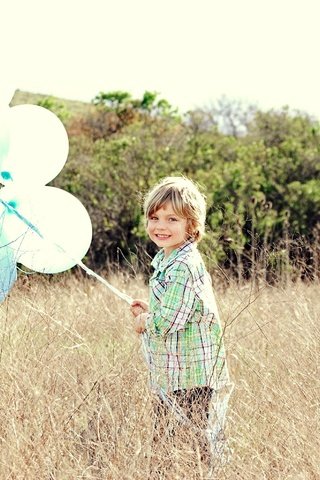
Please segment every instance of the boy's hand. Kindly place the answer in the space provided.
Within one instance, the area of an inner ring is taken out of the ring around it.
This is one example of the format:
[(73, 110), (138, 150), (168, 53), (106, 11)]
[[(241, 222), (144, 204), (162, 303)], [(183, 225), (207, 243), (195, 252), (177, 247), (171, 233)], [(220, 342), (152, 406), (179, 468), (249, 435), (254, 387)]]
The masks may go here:
[(146, 329), (146, 319), (148, 315), (147, 313), (141, 313), (135, 317), (134, 326), (135, 331), (139, 334), (142, 334)]
[(149, 307), (147, 303), (145, 301), (137, 299), (132, 301), (130, 308), (131, 313), (136, 317), (142, 313), (147, 312), (149, 311)]

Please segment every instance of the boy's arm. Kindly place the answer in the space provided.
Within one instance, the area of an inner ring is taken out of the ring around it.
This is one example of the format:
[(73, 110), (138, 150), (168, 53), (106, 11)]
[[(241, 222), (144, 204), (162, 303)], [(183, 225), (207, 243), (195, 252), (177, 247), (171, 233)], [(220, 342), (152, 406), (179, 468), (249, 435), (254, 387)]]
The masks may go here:
[(141, 313), (135, 317), (134, 326), (135, 331), (139, 334), (143, 333), (146, 329), (146, 322), (148, 315), (148, 313), (144, 312), (146, 313)]
[(149, 307), (148, 303), (142, 300), (138, 299), (134, 300), (133, 300), (130, 306), (130, 310), (132, 314), (133, 314), (135, 318), (134, 323), (134, 330), (139, 334), (143, 333), (146, 329), (146, 322), (148, 315)]

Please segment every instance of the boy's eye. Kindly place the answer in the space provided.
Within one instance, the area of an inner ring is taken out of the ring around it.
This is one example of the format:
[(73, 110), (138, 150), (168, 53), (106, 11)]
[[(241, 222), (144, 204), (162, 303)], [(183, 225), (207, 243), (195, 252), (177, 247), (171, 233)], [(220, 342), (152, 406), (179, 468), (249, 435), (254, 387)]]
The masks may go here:
[(150, 215), (149, 220), (157, 220), (157, 217), (155, 216), (151, 216)]
[(169, 221), (177, 221), (177, 218), (173, 217), (171, 217), (170, 216)]

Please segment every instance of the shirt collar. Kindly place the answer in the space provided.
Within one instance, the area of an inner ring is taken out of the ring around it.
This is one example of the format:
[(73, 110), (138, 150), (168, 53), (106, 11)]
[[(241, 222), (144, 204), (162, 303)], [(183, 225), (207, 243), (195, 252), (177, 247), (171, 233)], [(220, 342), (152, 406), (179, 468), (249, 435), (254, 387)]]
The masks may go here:
[(164, 255), (164, 250), (162, 249), (158, 252), (154, 258), (151, 263), (155, 270), (159, 270), (162, 271), (166, 269), (170, 265), (179, 258), (185, 255), (196, 247), (196, 243), (189, 240), (173, 251), (166, 259)]

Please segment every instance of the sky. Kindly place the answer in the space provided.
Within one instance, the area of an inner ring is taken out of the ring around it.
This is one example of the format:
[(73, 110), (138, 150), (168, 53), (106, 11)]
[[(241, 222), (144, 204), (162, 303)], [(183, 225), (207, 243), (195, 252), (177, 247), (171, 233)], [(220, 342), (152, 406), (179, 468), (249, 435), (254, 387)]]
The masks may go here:
[(1, 64), (0, 85), (33, 92), (89, 102), (101, 91), (124, 90), (139, 98), (145, 90), (157, 91), (160, 98), (165, 98), (182, 112), (195, 108), (210, 107), (222, 96), (256, 105), (262, 109), (280, 108), (285, 105), (308, 113), (320, 119), (320, 26), (320, 0), (89, 0), (6, 0), (1, 3), (0, 53), (2, 58)]

